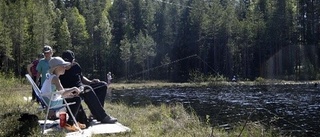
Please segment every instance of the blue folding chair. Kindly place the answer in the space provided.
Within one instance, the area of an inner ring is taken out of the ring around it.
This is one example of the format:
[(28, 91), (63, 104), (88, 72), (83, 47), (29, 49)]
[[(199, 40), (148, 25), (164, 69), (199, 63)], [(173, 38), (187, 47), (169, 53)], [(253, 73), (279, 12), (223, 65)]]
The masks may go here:
[[(26, 74), (25, 76), (32, 86), (38, 98), (43, 110), (46, 110), (45, 121), (44, 120), (44, 125), (42, 129), (42, 132), (43, 134), (46, 128), (46, 125), (48, 118), (49, 111), (52, 110), (54, 111), (59, 110), (65, 107), (67, 108), (69, 112), (71, 112), (70, 108), (69, 105), (72, 105), (76, 103), (76, 102), (67, 103), (65, 99), (61, 98), (63, 100), (64, 104), (62, 103), (58, 105), (51, 106), (52, 98), (55, 94), (56, 93), (50, 93), (51, 98), (49, 99), (43, 94), (41, 94), (41, 91), (33, 80), (29, 74)], [(80, 132), (82, 132), (82, 131), (79, 127), (78, 123), (75, 118), (73, 114), (71, 113), (71, 116), (75, 122), (76, 125)], [(48, 103), (46, 102), (49, 101)], [(47, 93), (46, 95), (48, 95)]]

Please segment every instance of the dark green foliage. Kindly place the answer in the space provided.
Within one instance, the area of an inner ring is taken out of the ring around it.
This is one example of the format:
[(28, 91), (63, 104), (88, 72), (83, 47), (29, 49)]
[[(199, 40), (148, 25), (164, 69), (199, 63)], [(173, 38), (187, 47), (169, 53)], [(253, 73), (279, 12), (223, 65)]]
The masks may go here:
[(4, 137), (9, 137), (16, 136), (25, 137), (37, 134), (34, 134), (40, 132), (40, 127), (38, 122), (38, 118), (36, 115), (32, 114), (17, 112), (12, 112), (10, 113), (6, 113), (2, 115), (0, 119), (1, 121), (1, 125), (0, 127), (1, 131), (0, 135)]
[[(270, 0), (259, 0), (255, 1), (243, 0), (208, 0), (204, 1), (196, 0), (166, 0), (162, 1), (154, 0), (70, 0), (66, 1), (58, 0), (26, 0), (22, 1), (12, 0), (0, 1), (0, 71), (5, 72), (14, 71), (17, 76), (25, 73), (25, 66), (32, 61), (37, 54), (41, 51), (41, 47), (45, 44), (51, 45), (56, 51), (54, 56), (59, 56), (63, 50), (69, 49), (74, 50), (77, 60), (83, 68), (86, 76), (106, 79), (107, 72), (112, 71), (118, 80), (128, 79), (186, 81), (190, 78), (190, 72), (197, 70), (205, 75), (229, 77), (236, 75), (240, 78), (253, 80), (258, 77), (294, 80), (307, 79), (316, 79), (319, 72), (319, 53), (320, 27), (319, 18), (320, 2), (309, 0), (288, 0), (284, 1)], [(183, 59), (191, 55), (193, 58)]]

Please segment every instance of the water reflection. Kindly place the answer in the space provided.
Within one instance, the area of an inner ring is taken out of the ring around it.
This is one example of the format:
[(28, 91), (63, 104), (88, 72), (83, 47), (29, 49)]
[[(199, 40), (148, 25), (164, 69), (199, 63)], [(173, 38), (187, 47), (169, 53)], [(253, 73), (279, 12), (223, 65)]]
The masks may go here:
[(237, 85), (229, 86), (220, 86), (208, 88), (173, 88), (151, 89), (143, 89), (129, 90), (113, 91), (112, 97), (112, 101), (116, 102), (120, 101), (129, 105), (140, 106), (151, 104), (158, 105), (164, 103), (170, 104), (171, 103), (182, 102), (187, 110), (194, 110), (201, 118), (205, 118), (207, 114), (210, 116), (212, 125), (230, 128), (229, 126), (248, 119), (252, 121), (258, 121), (267, 126), (274, 126), (280, 129), (285, 134), (290, 134), (296, 136), (320, 136), (318, 132), (320, 129), (319, 113), (320, 113), (320, 91), (312, 85), (306, 85), (283, 85), (261, 86), (241, 86)]

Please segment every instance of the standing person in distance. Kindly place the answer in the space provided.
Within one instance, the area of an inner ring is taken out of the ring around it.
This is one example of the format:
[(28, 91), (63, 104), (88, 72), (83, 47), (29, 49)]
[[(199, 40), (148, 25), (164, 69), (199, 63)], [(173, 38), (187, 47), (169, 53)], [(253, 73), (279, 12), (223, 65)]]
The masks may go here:
[[(27, 65), (27, 69), (28, 73), (32, 78), (35, 83), (39, 83), (35, 80), (37, 80), (37, 77), (38, 73), (36, 69), (37, 65), (39, 62), (39, 60), (43, 58), (43, 54), (41, 53), (42, 54), (38, 54), (37, 59), (36, 59), (31, 63)], [(40, 102), (39, 101), (39, 99), (37, 97), (35, 92), (33, 88), (32, 89), (32, 101)]]
[(111, 80), (113, 79), (112, 76), (111, 72), (108, 72), (107, 75), (107, 95), (105, 100), (110, 100), (111, 102), (112, 93), (111, 92), (111, 88), (109, 88), (111, 84)]
[(107, 75), (107, 84), (110, 85), (111, 84), (112, 76), (111, 72), (108, 72)]
[[(46, 44), (43, 48), (43, 50), (44, 58), (40, 60), (36, 68), (36, 69), (38, 72), (37, 79), (36, 77), (36, 82), (38, 82), (37, 84), (41, 90), (41, 87), (43, 83), (46, 78), (46, 75), (49, 69), (49, 61), (52, 57), (53, 53), (53, 51), (51, 47), (47, 45)], [(40, 83), (39, 84), (39, 79), (41, 79)]]

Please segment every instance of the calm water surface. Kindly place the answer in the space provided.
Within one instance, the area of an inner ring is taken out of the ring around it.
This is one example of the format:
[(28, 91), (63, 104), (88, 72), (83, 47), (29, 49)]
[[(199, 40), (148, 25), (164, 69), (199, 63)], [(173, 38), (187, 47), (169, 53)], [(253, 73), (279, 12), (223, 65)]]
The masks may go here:
[(219, 126), (226, 129), (232, 129), (232, 125), (239, 122), (243, 122), (247, 120), (254, 121), (258, 121), (267, 126), (272, 126), (279, 129), (284, 135), (303, 136), (320, 136), (320, 88), (313, 85), (306, 84), (304, 85), (286, 85), (254, 86), (233, 85), (229, 86), (219, 86), (207, 88), (172, 88), (150, 89), (121, 90), (112, 92), (112, 102), (120, 101), (135, 106), (141, 106), (151, 104), (157, 105), (165, 103), (167, 104), (179, 102), (183, 104), (187, 110), (193, 109), (200, 118), (204, 119), (206, 115), (210, 116), (211, 122), (213, 126)]

